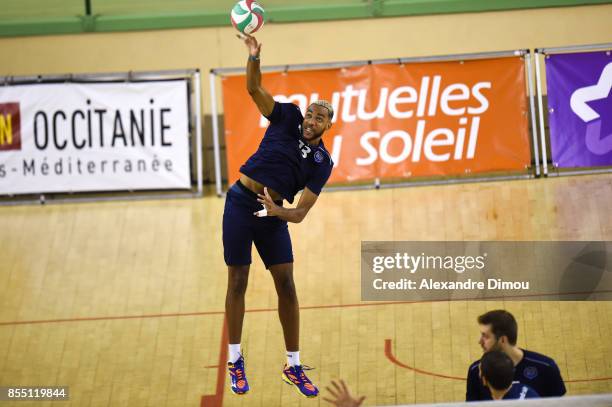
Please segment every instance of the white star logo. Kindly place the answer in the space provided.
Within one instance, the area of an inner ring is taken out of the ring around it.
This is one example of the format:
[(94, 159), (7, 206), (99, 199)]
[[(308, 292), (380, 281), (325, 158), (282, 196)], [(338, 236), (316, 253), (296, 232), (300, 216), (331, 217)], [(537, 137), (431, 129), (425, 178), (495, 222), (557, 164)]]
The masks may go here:
[(592, 101), (607, 98), (612, 88), (612, 61), (604, 67), (596, 85), (580, 88), (573, 92), (570, 99), (570, 106), (573, 111), (583, 122), (587, 123), (585, 137), (585, 143), (588, 150), (597, 155), (605, 155), (612, 152), (612, 134), (602, 137), (601, 130), (602, 125), (601, 120), (595, 120), (600, 118), (600, 114), (591, 108), (587, 103)]
[(580, 88), (573, 92), (570, 99), (570, 106), (574, 113), (582, 120), (586, 123), (599, 118), (601, 116), (586, 103), (588, 102), (605, 98), (608, 96), (612, 87), (612, 62), (605, 66), (596, 85)]

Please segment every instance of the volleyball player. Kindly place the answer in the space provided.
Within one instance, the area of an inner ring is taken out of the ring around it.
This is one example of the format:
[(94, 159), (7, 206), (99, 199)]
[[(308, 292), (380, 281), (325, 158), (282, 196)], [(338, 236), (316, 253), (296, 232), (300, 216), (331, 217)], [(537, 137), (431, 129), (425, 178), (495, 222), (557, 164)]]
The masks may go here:
[[(479, 342), (484, 352), (495, 350), (501, 351), (510, 357), (514, 366), (514, 380), (527, 385), (533, 389), (542, 397), (560, 397), (567, 392), (557, 364), (552, 358), (541, 354), (520, 348), (516, 345), (518, 332), (517, 322), (512, 314), (504, 310), (493, 310), (478, 317), (481, 335)], [(489, 389), (482, 384), (479, 375), (479, 369), (480, 359), (469, 367), (467, 380), (466, 401), (488, 400), (492, 398)]]
[(530, 398), (539, 398), (539, 395), (529, 386), (513, 380), (515, 368), (512, 361), (508, 355), (501, 351), (493, 350), (484, 354), (479, 363), (479, 373), (483, 386), (488, 388), (493, 400), (525, 399)]
[[(287, 362), (282, 371), (282, 379), (297, 388), (300, 393), (307, 397), (316, 397), (319, 391), (303, 371), (308, 369), (300, 362), (299, 347), (299, 306), (293, 276), (293, 253), (287, 222), (300, 223), (315, 203), (332, 170), (333, 162), (322, 141), (322, 136), (331, 126), (334, 111), (331, 104), (325, 101), (316, 101), (307, 108), (304, 117), (296, 104), (276, 102), (261, 84), (260, 59), (261, 46), (253, 36), (238, 36), (245, 41), (249, 53), (246, 71), (247, 91), (259, 110), (270, 122), (258, 149), (240, 168), (240, 178), (227, 192), (223, 218), (223, 234), (224, 256), (228, 269), (228, 283), (226, 299), (226, 314), (229, 331), (229, 355), (228, 366), (231, 382), (231, 390), (238, 395), (249, 391), (244, 359), (240, 346), (245, 304), (244, 298), (247, 286), (253, 243), (273, 279), (278, 297), (278, 310), (285, 341)], [(296, 206), (292, 208), (283, 206), (283, 200), (293, 203), (294, 197), (301, 189), (302, 193)]]

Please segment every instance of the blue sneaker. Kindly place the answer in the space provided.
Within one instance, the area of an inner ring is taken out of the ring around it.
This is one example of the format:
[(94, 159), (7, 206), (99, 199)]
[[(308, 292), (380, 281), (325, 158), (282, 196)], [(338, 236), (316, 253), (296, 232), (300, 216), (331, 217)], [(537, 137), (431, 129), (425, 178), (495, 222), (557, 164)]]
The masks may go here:
[(285, 365), (282, 375), (283, 380), (290, 385), (294, 385), (299, 392), (304, 396), (310, 398), (318, 396), (319, 391), (312, 383), (305, 374), (303, 370), (311, 370), (313, 369), (303, 365), (289, 366)]
[(245, 394), (249, 391), (249, 387), (245, 372), (244, 359), (241, 355), (240, 358), (234, 363), (228, 362), (228, 368), (230, 376), (231, 386), (231, 391), (235, 394), (240, 395)]

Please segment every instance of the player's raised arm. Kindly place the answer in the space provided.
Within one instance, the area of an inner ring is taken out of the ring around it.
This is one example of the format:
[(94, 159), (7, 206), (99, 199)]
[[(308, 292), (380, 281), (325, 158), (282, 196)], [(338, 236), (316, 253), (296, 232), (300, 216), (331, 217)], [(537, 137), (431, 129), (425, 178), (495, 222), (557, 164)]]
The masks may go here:
[(274, 101), (272, 97), (261, 85), (260, 59), (261, 45), (257, 41), (255, 37), (244, 34), (239, 34), (238, 37), (244, 40), (249, 52), (249, 56), (247, 64), (247, 89), (251, 97), (262, 114), (267, 117), (272, 113), (274, 106)]

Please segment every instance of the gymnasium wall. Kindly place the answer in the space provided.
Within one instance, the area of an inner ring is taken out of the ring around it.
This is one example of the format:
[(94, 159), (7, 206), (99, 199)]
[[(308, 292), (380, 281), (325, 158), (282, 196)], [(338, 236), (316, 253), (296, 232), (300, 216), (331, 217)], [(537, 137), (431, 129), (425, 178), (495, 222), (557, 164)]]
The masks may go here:
[[(289, 64), (433, 55), (612, 42), (612, 4), (600, 5), (456, 14), (451, 14), (266, 25), (257, 36), (262, 43), (262, 64), (267, 65)], [(0, 52), (3, 57), (0, 66), (0, 75), (22, 75), (199, 68), (202, 72), (205, 148), (210, 150), (211, 139), (208, 73), (211, 68), (242, 66), (246, 60), (246, 48), (235, 36), (235, 31), (229, 23), (226, 27), (130, 32), (95, 33), (24, 37), (0, 38)], [(206, 180), (212, 179), (212, 160), (206, 159)]]
[[(272, 24), (265, 26), (257, 36), (263, 44), (263, 64), (286, 64), (431, 55), (608, 42), (612, 41), (612, 4), (605, 5), (490, 12), (337, 21), (313, 23)], [(80, 72), (97, 72), (186, 68), (199, 68), (205, 75), (211, 68), (243, 65), (246, 58), (246, 50), (240, 41), (234, 37), (234, 30), (228, 23), (228, 27), (134, 32), (96, 33), (6, 38), (0, 38), (0, 52), (4, 57), (0, 69), (0, 75), (23, 75)], [(203, 84), (205, 113), (211, 112), (208, 100), (208, 81), (204, 77)]]

